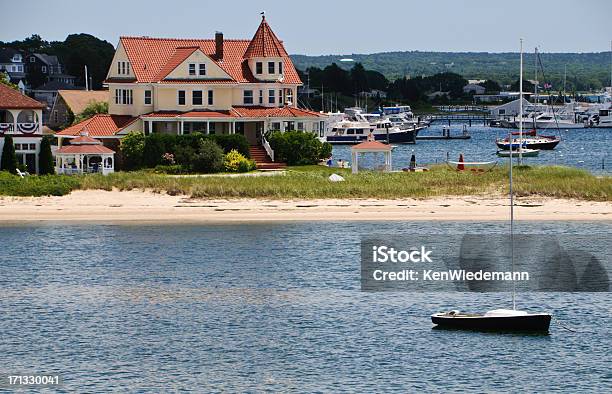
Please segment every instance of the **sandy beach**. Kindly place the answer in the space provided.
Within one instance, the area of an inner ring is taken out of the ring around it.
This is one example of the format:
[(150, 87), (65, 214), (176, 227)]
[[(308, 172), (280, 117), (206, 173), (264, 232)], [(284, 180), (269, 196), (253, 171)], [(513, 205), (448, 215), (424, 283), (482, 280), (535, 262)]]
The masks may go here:
[[(383, 200), (373, 199), (280, 200), (262, 199), (192, 199), (185, 196), (174, 196), (143, 191), (113, 191), (90, 190), (86, 191), (75, 191), (68, 195), (60, 197), (0, 197), (0, 222), (6, 224), (17, 223), (58, 221), (97, 222), (160, 222), (177, 223), (288, 221), (367, 221), (390, 220), (407, 221), (422, 220), (483, 221), (508, 220), (508, 200), (504, 198), (466, 197), (455, 197), (418, 200), (414, 199)], [(612, 220), (612, 203), (544, 198), (521, 198), (516, 200), (515, 216), (517, 220), (552, 220), (556, 221), (571, 220)]]

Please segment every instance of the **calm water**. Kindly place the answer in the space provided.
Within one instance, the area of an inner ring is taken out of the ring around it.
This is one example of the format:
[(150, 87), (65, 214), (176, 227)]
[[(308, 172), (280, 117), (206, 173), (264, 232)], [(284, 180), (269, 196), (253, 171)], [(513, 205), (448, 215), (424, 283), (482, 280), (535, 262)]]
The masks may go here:
[[(400, 169), (408, 166), (412, 153), (416, 154), (417, 164), (438, 163), (446, 161), (447, 152), (451, 160), (458, 160), (460, 152), (464, 154), (466, 161), (490, 161), (494, 160), (507, 161), (508, 159), (497, 158), (496, 153), (495, 139), (507, 136), (510, 129), (492, 128), (474, 124), (467, 128), (472, 138), (468, 140), (420, 140), (414, 145), (398, 145), (393, 152), (393, 164), (395, 169)], [(538, 157), (524, 159), (527, 164), (560, 164), (587, 169), (591, 172), (608, 174), (612, 173), (612, 129), (594, 129), (560, 130), (544, 130), (539, 133), (546, 135), (561, 135), (562, 140), (553, 151), (541, 151)], [(334, 159), (350, 160), (350, 146), (341, 146), (335, 145), (333, 151)], [(443, 125), (438, 123), (420, 132), (419, 135), (441, 135)], [(453, 123), (451, 129), (453, 135), (461, 134), (463, 125), (459, 123)], [(373, 159), (366, 159), (371, 166)], [(383, 160), (381, 154), (380, 163)]]
[[(359, 244), (361, 235), (430, 233), (503, 232), (507, 227), (498, 223), (319, 223), (198, 226), (167, 226), (57, 225), (0, 227), (3, 247), (0, 258), (0, 372), (57, 373), (64, 377), (63, 390), (132, 392), (188, 390), (199, 391), (344, 391), (367, 392), (384, 390), (406, 392), (422, 391), (535, 392), (560, 390), (572, 392), (604, 392), (612, 390), (611, 351), (612, 326), (610, 293), (521, 294), (521, 308), (544, 308), (577, 331), (570, 332), (553, 323), (550, 335), (489, 334), (433, 330), (429, 317), (432, 312), (454, 308), (478, 310), (508, 305), (509, 294), (424, 293), (364, 293), (359, 291)], [(612, 223), (518, 223), (518, 231), (572, 234), (612, 233)]]

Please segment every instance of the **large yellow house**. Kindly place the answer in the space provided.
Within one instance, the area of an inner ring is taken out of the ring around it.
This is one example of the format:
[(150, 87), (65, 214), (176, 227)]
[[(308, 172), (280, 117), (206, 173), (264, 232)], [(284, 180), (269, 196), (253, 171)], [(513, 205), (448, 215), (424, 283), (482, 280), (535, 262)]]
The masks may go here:
[(223, 34), (218, 32), (213, 39), (174, 39), (143, 37), (121, 37), (106, 80), (109, 90), (109, 115), (100, 115), (70, 127), (56, 134), (59, 139), (76, 137), (86, 130), (90, 136), (104, 140), (107, 146), (132, 130), (142, 130), (145, 134), (156, 133), (186, 134), (191, 132), (234, 134), (243, 134), (252, 145), (263, 145), (269, 149), (263, 135), (266, 130), (303, 130), (317, 133), (323, 129), (324, 119), (319, 113), (297, 108), (297, 89), (302, 83), (282, 43), (273, 32), (264, 16), (252, 39), (224, 39)]

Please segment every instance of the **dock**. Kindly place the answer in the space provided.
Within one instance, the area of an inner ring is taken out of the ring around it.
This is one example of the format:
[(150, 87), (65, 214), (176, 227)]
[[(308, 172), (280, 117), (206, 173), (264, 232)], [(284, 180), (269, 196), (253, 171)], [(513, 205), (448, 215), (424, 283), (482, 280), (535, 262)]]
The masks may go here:
[(416, 139), (419, 140), (466, 140), (471, 138), (470, 134), (468, 133), (466, 125), (464, 125), (462, 133), (456, 135), (452, 135), (450, 127), (444, 126), (442, 130), (442, 135), (425, 135), (419, 136), (417, 135)]

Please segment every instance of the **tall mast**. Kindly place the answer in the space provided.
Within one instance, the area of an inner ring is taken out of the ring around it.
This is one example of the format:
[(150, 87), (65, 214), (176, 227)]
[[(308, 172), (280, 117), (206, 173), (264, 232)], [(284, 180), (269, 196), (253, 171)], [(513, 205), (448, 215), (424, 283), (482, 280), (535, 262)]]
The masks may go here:
[[(523, 131), (523, 41), (521, 38), (520, 43), (520, 72), (519, 87), (520, 91), (519, 98), (520, 96), (519, 105), (519, 150), (518, 148), (519, 156), (519, 160), (518, 162), (520, 166), (522, 163), (522, 153)], [(510, 147), (512, 151), (512, 142)]]
[(538, 50), (536, 46), (534, 51), (535, 57), (535, 82), (534, 87), (535, 103), (537, 107), (538, 101)]
[(565, 104), (566, 88), (566, 84), (567, 68), (567, 64), (565, 64), (564, 67), (564, 73), (563, 90), (563, 104)]

